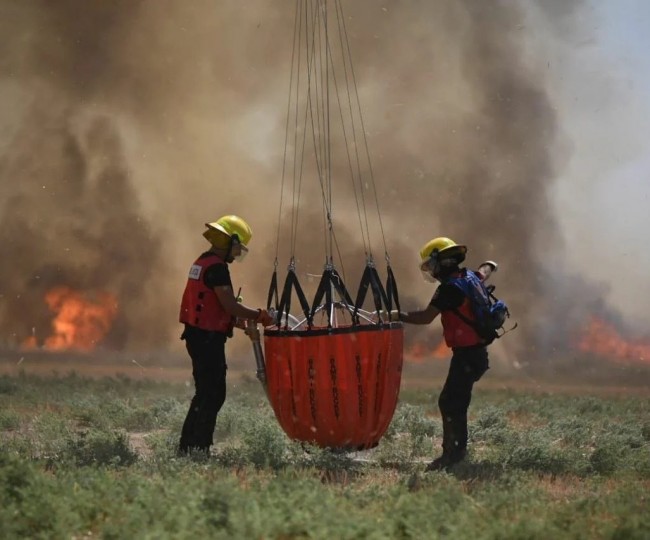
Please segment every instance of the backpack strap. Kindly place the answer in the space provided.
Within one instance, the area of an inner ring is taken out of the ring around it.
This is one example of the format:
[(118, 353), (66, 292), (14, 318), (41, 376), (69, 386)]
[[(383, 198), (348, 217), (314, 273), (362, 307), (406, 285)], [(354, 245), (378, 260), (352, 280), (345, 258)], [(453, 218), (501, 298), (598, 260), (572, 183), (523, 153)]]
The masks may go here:
[(483, 329), (474, 321), (469, 319), (465, 316), (456, 308), (450, 310), (457, 316), (465, 323), (471, 327), (482, 340), (484, 340), (486, 345), (490, 345), (489, 344), (496, 339), (500, 338), (503, 334), (499, 334), (496, 330), (490, 330), (489, 336), (485, 334), (488, 333)]
[(478, 329), (476, 323), (472, 320), (467, 317), (458, 310), (458, 308), (453, 308), (451, 311), (459, 318), (465, 323), (470, 326), (476, 330)]
[[(475, 298), (477, 291), (474, 290), (474, 282), (483, 289), (485, 293), (486, 307), (489, 307), (492, 294), (492, 290), (487, 289), (483, 283), (477, 275), (469, 269), (465, 269), (461, 277), (454, 279), (454, 285), (459, 287), (472, 306), (472, 311), (476, 312), (475, 305), (477, 299)], [(485, 335), (485, 329), (481, 327), (478, 321), (470, 319), (466, 316), (456, 307), (450, 310), (460, 319), (474, 330), (481, 339), (485, 340), (488, 344), (500, 336), (496, 330), (491, 331), (489, 335)]]

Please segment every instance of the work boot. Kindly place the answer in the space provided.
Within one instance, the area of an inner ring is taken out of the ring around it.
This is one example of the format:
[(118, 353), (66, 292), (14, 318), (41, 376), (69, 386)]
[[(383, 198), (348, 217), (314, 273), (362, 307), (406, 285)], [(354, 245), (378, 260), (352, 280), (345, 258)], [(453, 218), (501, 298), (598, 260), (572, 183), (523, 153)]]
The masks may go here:
[(443, 471), (447, 471), (454, 465), (464, 459), (465, 455), (465, 451), (455, 451), (450, 453), (444, 452), (441, 456), (437, 458), (427, 465), (425, 472)]
[(464, 438), (464, 433), (466, 433), (466, 421), (464, 423), (462, 417), (458, 418), (443, 415), (443, 440), (442, 442), (443, 454), (428, 465), (425, 471), (435, 471), (446, 470), (453, 465), (464, 459), (466, 452), (465, 448), (466, 444), (466, 435)]
[(176, 454), (179, 458), (183, 457), (188, 458), (192, 458), (193, 460), (202, 461), (210, 458), (210, 451), (209, 447), (179, 447)]
[(450, 467), (451, 463), (448, 455), (444, 454), (434, 460), (428, 464), (425, 470), (426, 472), (445, 471)]

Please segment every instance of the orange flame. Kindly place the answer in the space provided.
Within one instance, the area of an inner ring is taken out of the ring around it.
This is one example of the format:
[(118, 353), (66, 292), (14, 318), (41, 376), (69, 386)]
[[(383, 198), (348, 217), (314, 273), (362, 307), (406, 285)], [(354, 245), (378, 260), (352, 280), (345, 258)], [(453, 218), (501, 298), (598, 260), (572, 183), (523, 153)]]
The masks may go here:
[(418, 342), (414, 343), (405, 353), (406, 360), (416, 363), (423, 363), (428, 359), (432, 358), (438, 360), (444, 360), (450, 358), (450, 353), (449, 349), (446, 345), (444, 339), (441, 339), (439, 343), (433, 348), (424, 343)]
[(639, 340), (633, 341), (625, 339), (613, 326), (598, 317), (592, 316), (578, 341), (577, 346), (581, 352), (592, 353), (626, 363), (637, 362), (650, 363), (650, 342)]
[[(95, 294), (90, 300), (86, 295), (64, 286), (60, 286), (48, 291), (45, 296), (45, 300), (48, 306), (56, 315), (52, 323), (53, 333), (44, 341), (44, 348), (50, 350), (67, 350), (90, 351), (106, 336), (117, 313), (117, 304), (116, 297), (110, 293), (102, 292)], [(35, 337), (31, 336), (24, 343), (24, 347), (33, 347), (36, 343)]]
[(33, 349), (37, 348), (38, 345), (37, 340), (35, 335), (31, 335), (23, 341), (22, 347), (25, 349)]

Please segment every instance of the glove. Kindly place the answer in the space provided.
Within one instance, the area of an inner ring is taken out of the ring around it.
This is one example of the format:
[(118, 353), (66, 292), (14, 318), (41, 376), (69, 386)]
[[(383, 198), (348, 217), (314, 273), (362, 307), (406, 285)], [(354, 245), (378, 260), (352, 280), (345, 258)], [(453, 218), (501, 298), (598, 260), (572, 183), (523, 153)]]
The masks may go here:
[(397, 310), (391, 310), (390, 313), (385, 310), (380, 310), (379, 312), (379, 316), (380, 316), (382, 320), (389, 320), (389, 314), (390, 316), (390, 320), (393, 321), (399, 321), (401, 315), (399, 311)]
[(267, 310), (259, 308), (258, 311), (258, 315), (254, 322), (261, 324), (265, 327), (275, 325), (276, 323), (275, 318), (270, 315)]
[(489, 260), (482, 263), (478, 269), (478, 273), (480, 277), (481, 281), (486, 282), (490, 277), (492, 273), (497, 271), (499, 265), (493, 261)]
[(487, 260), (480, 265), (481, 267), (487, 265), (491, 267), (492, 269), (492, 271), (496, 272), (498, 269), (498, 264), (495, 262), (491, 260)]

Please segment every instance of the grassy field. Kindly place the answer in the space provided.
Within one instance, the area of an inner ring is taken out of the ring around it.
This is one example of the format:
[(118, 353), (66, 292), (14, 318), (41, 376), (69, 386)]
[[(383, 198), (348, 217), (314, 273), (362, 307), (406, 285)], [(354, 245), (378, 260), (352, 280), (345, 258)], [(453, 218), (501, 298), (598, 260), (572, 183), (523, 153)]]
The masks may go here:
[(435, 405), (439, 380), (427, 387), (409, 382), (423, 379), (407, 370), (398, 409), (386, 436), (375, 450), (342, 455), (290, 442), (279, 428), (259, 384), (248, 375), (232, 373), (228, 399), (217, 423), (218, 444), (211, 459), (175, 458), (175, 445), (193, 388), (180, 378), (110, 375), (101, 370), (91, 373), (40, 374), (21, 370), (14, 361), (0, 377), (0, 538), (420, 538), (523, 539), (576, 538), (649, 539), (650, 535), (650, 411), (647, 386), (639, 385), (631, 391), (594, 386), (549, 389), (539, 385), (502, 384), (488, 378), (477, 386), (470, 416), (470, 459), (449, 473), (424, 473), (424, 467), (439, 451), (441, 425)]

